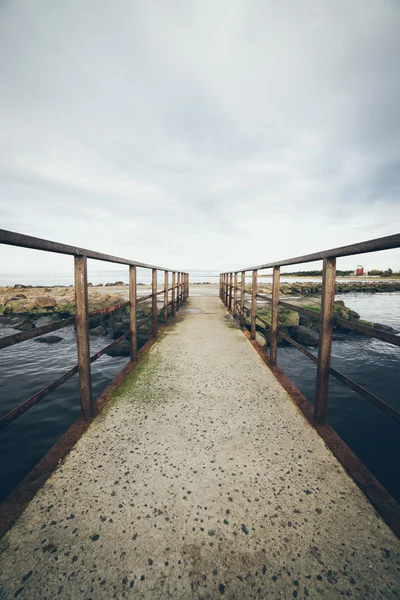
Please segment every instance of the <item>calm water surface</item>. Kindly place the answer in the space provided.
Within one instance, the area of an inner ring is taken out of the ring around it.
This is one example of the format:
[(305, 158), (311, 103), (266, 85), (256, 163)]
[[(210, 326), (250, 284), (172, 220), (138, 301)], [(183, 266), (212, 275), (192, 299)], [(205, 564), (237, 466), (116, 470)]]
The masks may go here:
[[(0, 433), (0, 499), (4, 498), (80, 415), (78, 380), (75, 376)], [(400, 451), (399, 425), (391, 420), (342, 384), (331, 377), (328, 421), (392, 494), (400, 501), (400, 481), (398, 474)], [(31, 340), (0, 351), (0, 367), (2, 375), (0, 385), (0, 412), (2, 416), (77, 363), (75, 331), (72, 326), (54, 333), (64, 338), (58, 344), (50, 346)], [(333, 366), (400, 410), (400, 349), (379, 341), (357, 336), (343, 342), (333, 342)], [(381, 293), (377, 294), (346, 294), (342, 296), (346, 304), (361, 314), (364, 319), (388, 324), (400, 330), (400, 293)], [(315, 384), (315, 365), (293, 347), (278, 349), (278, 364), (296, 384), (308, 399), (313, 401)], [(127, 358), (113, 358), (104, 356), (92, 365), (94, 397), (99, 394), (127, 362)], [(103, 348), (110, 340), (104, 337), (91, 338), (91, 353)], [(14, 329), (2, 327), (0, 331), (1, 336), (13, 333)]]

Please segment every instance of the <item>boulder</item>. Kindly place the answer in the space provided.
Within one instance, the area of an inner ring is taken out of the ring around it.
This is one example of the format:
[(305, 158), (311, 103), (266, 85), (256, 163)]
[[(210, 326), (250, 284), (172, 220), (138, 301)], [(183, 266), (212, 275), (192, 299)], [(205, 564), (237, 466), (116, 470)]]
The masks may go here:
[(19, 312), (23, 312), (25, 308), (25, 304), (23, 300), (19, 299), (15, 299), (11, 300), (11, 299), (5, 303), (6, 311), (11, 313), (13, 312), (17, 313)]
[(20, 322), (12, 326), (16, 329), (21, 331), (25, 331), (30, 330), (36, 328), (36, 326), (33, 322), (28, 319), (25, 320)]
[(107, 355), (113, 357), (119, 357), (130, 356), (130, 343), (128, 340), (124, 340), (106, 352)]
[(284, 310), (286, 311), (280, 311), (279, 314), (278, 319), (280, 324), (285, 326), (288, 327), (294, 327), (299, 325), (299, 319), (300, 319), (299, 315), (300, 314), (295, 311), (290, 311)]
[(26, 286), (21, 284), (17, 284), (13, 286), (13, 289), (25, 289), (26, 287)]
[(13, 296), (6, 299), (5, 304), (6, 304), (11, 301), (17, 301), (21, 299), (26, 299), (26, 295), (25, 295), (21, 293), (19, 294), (13, 295)]
[(387, 333), (395, 334), (399, 333), (399, 331), (392, 327), (384, 324), (378, 323), (373, 323), (373, 327)]
[(35, 299), (35, 306), (40, 309), (47, 309), (55, 307), (57, 305), (57, 301), (53, 298), (45, 296), (40, 296)]
[(129, 322), (115, 321), (112, 326), (113, 338), (114, 339), (116, 339), (128, 331), (129, 327)]
[(50, 336), (40, 337), (34, 339), (34, 342), (39, 343), (52, 345), (62, 341), (63, 338), (59, 336), (55, 335), (48, 335)]
[(319, 345), (319, 334), (313, 329), (300, 325), (299, 326), (291, 328), (291, 337), (296, 341), (301, 344), (308, 346), (313, 346), (315, 347)]
[(355, 311), (350, 309), (348, 312), (349, 316), (353, 318), (358, 319), (360, 318), (360, 314)]
[(105, 328), (101, 325), (98, 326), (89, 330), (89, 333), (92, 335), (105, 335), (106, 333), (106, 332)]

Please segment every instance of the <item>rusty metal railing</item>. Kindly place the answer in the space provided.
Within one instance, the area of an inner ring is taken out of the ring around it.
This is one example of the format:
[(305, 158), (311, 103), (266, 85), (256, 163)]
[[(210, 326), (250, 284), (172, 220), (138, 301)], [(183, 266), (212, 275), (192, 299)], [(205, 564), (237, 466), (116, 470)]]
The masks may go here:
[[(254, 340), (256, 336), (256, 321), (260, 321), (265, 327), (270, 327), (269, 362), (274, 367), (277, 363), (278, 335), (317, 364), (314, 410), (314, 419), (317, 424), (324, 424), (326, 420), (329, 378), (330, 374), (367, 400), (391, 418), (400, 422), (400, 412), (395, 409), (354, 381), (335, 369), (331, 365), (332, 332), (334, 322), (342, 328), (352, 330), (393, 345), (400, 347), (400, 337), (361, 323), (345, 320), (334, 315), (334, 304), (336, 273), (336, 258), (341, 257), (396, 248), (400, 248), (400, 233), (389, 236), (294, 258), (240, 269), (232, 272), (220, 273), (220, 297), (231, 313), (239, 316), (241, 326), (244, 327), (245, 315), (245, 294), (251, 295), (250, 318), (250, 338)], [(321, 309), (319, 314), (309, 309), (280, 300), (280, 266), (313, 262), (323, 260)], [(310, 318), (320, 320), (320, 336), (317, 357), (279, 328), (278, 319), (278, 309), (280, 305), (306, 315)], [(258, 270), (273, 268), (272, 296), (258, 293), (257, 288)], [(257, 298), (272, 304), (270, 325), (257, 314)], [(252, 281), (251, 292), (245, 289), (245, 278), (248, 271), (252, 272)], [(241, 274), (240, 286), (238, 286), (238, 273)], [(238, 301), (238, 292), (240, 292), (240, 301)]]
[[(76, 325), (78, 364), (47, 386), (36, 393), (0, 419), (0, 429), (9, 424), (77, 373), (79, 377), (80, 400), (82, 412), (86, 418), (94, 415), (94, 400), (92, 394), (91, 364), (112, 348), (125, 339), (130, 338), (130, 360), (136, 363), (138, 359), (138, 329), (144, 325), (146, 321), (151, 320), (151, 338), (157, 338), (157, 296), (163, 293), (163, 324), (167, 324), (169, 315), (174, 316), (189, 295), (189, 275), (185, 272), (179, 272), (165, 268), (113, 256), (0, 229), (0, 244), (22, 247), (73, 256), (74, 262), (76, 315), (31, 330), (0, 338), (0, 350), (30, 339), (55, 331), (73, 324)], [(87, 258), (129, 266), (129, 301), (90, 312), (89, 313), (87, 263)], [(104, 348), (90, 356), (89, 335), (89, 319), (95, 316), (112, 312), (129, 307), (130, 317), (129, 330)], [(143, 297), (137, 295), (137, 267), (152, 270), (152, 293)], [(151, 313), (145, 319), (137, 320), (137, 305), (151, 298)], [(164, 271), (164, 289), (157, 291), (157, 271)], [(172, 287), (169, 287), (169, 272), (172, 272)], [(171, 292), (171, 301), (169, 301), (169, 292)]]

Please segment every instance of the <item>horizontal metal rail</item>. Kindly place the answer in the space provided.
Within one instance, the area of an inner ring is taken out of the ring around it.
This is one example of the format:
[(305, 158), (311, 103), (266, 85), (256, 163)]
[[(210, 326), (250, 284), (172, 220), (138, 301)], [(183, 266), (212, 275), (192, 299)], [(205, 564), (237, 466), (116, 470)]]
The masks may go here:
[(2, 429), (24, 413), (38, 402), (60, 386), (77, 373), (78, 373), (78, 365), (76, 365), (50, 384), (29, 398), (29, 399), (22, 403), (0, 419), (0, 430)]
[(297, 342), (287, 334), (279, 330), (277, 335), (279, 335), (290, 344), (296, 348), (309, 358), (315, 363), (317, 363), (317, 356), (316, 356), (302, 345)]
[[(78, 372), (78, 365), (76, 365), (54, 381), (22, 403), (0, 419), (0, 430), (9, 424), (24, 413), (33, 406), (72, 377)], [(129, 336), (129, 331), (90, 357), (90, 363), (94, 362), (109, 350), (124, 340)]]
[[(354, 381), (332, 367), (330, 367), (330, 374), (345, 385), (366, 399), (377, 408), (388, 416), (400, 422), (400, 413), (395, 409)], [(279, 335), (290, 344), (299, 350), (316, 364), (318, 360), (316, 355), (313, 354), (303, 346), (295, 341), (290, 336), (279, 330)]]
[[(371, 327), (362, 323), (341, 318), (334, 315), (333, 318), (334, 322), (343, 328), (354, 331), (399, 347), (400, 347), (400, 336), (380, 330), (379, 328)], [(304, 314), (314, 320), (320, 320), (320, 312), (290, 303), (285, 301), (279, 300), (278, 304), (296, 312)], [(257, 293), (257, 297), (271, 303), (273, 299), (263, 294)]]
[(138, 304), (147, 300), (151, 298), (152, 298), (153, 295), (151, 294), (147, 294), (149, 295), (143, 296), (138, 297), (138, 298), (136, 302)]
[(96, 353), (91, 356), (90, 359), (90, 363), (94, 362), (103, 355), (111, 349), (116, 346), (121, 342), (129, 337), (130, 332), (128, 331), (122, 335), (112, 342)]
[(24, 331), (1, 338), (0, 339), (0, 350), (11, 346), (40, 336), (66, 327), (75, 323), (75, 316), (58, 321), (26, 331)]
[[(79, 373), (79, 389), (82, 413), (86, 417), (91, 417), (94, 413), (90, 365), (105, 353), (125, 339), (130, 338), (130, 361), (137, 362), (137, 331), (151, 320), (151, 335), (154, 339), (157, 335), (157, 322), (160, 312), (163, 312), (163, 322), (167, 323), (169, 305), (173, 316), (189, 295), (189, 277), (188, 273), (109, 255), (90, 250), (0, 229), (0, 244), (38, 250), (73, 256), (74, 260), (75, 292), (76, 315), (30, 330), (20, 332), (0, 339), (0, 350), (74, 324), (76, 329), (76, 334), (78, 357), (78, 365), (32, 396), (0, 420), (0, 428), (13, 421), (75, 374)], [(89, 308), (87, 259), (91, 259), (120, 264), (129, 265), (129, 300), (90, 312)], [(95, 354), (90, 357), (89, 334), (89, 323), (91, 318), (118, 310), (123, 310), (129, 307), (129, 318), (128, 331)], [(151, 269), (152, 275), (151, 294), (138, 297), (137, 267)], [(137, 307), (139, 303), (151, 299), (151, 314), (138, 321)], [(158, 291), (157, 280), (157, 271), (164, 271), (164, 285), (162, 290)], [(162, 311), (157, 311), (157, 296), (164, 294)], [(168, 294), (172, 290), (172, 301), (168, 304)], [(169, 287), (169, 272), (172, 276), (172, 287)]]
[[(0, 339), (0, 349), (2, 349), (52, 332), (66, 327), (75, 324), (76, 316), (74, 316), (41, 326), (27, 331), (23, 331), (19, 333), (10, 335)], [(89, 319), (96, 316), (106, 314), (129, 307), (130, 302), (125, 302), (120, 304), (96, 310), (88, 313), (88, 317)]]
[(126, 300), (126, 302), (121, 303), (107, 307), (102, 308), (94, 311), (88, 312), (88, 317), (89, 319), (93, 317), (105, 314), (111, 313), (115, 311), (124, 309), (130, 306), (130, 302)]
[[(334, 302), (336, 278), (336, 258), (391, 249), (400, 247), (400, 233), (394, 235), (322, 251), (281, 261), (277, 261), (240, 269), (220, 274), (220, 297), (229, 310), (232, 310), (232, 297), (234, 301), (234, 312), (239, 315), (242, 328), (246, 316), (250, 318), (250, 339), (255, 339), (257, 321), (271, 328), (270, 339), (270, 365), (277, 365), (277, 341), (279, 336), (300, 351), (317, 364), (316, 388), (314, 408), (314, 419), (317, 424), (324, 424), (326, 417), (329, 375), (333, 376), (366, 399), (387, 415), (399, 421), (399, 412), (357, 383), (331, 367), (331, 353), (334, 325), (346, 330), (356, 332), (400, 348), (400, 336), (358, 321), (336, 316)], [(323, 260), (321, 305), (317, 311), (297, 305), (280, 299), (280, 266), (313, 262)], [(309, 319), (320, 322), (318, 356), (313, 354), (279, 328), (278, 322), (279, 306), (307, 316)], [(257, 292), (258, 270), (273, 268), (272, 296)], [(271, 326), (257, 311), (259, 301), (268, 302), (271, 306)], [(251, 291), (245, 289), (246, 281), (246, 272), (251, 272)], [(252, 297), (249, 303), (245, 299), (245, 294)], [(240, 294), (240, 306), (237, 300), (238, 290)], [(240, 285), (238, 285), (238, 274), (240, 274)]]
[(283, 266), (313, 262), (332, 257), (338, 258), (346, 256), (355, 255), (396, 248), (400, 247), (400, 234), (393, 235), (339, 247), (289, 259), (267, 263), (255, 266), (242, 268), (231, 272), (237, 273), (270, 268), (279, 266)]
[(76, 256), (83, 256), (87, 258), (142, 268), (156, 269), (162, 271), (179, 272), (175, 269), (168, 269), (154, 265), (126, 259), (82, 248), (72, 246), (52, 241), (10, 231), (0, 229), (0, 244), (4, 244), (14, 246), (46, 251), (60, 254)]

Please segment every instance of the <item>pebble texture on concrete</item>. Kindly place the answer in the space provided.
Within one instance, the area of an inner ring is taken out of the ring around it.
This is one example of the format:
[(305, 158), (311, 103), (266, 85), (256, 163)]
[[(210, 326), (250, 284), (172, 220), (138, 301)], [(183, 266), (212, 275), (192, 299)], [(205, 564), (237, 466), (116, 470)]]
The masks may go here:
[(218, 298), (200, 297), (191, 300), (176, 325), (168, 329), (70, 454), (29, 505), (24, 514), (1, 542), (0, 573), (1, 599), (109, 599), (113, 598), (164, 599), (337, 598), (390, 599), (399, 597), (399, 543), (281, 387), (241, 332), (235, 328)]

